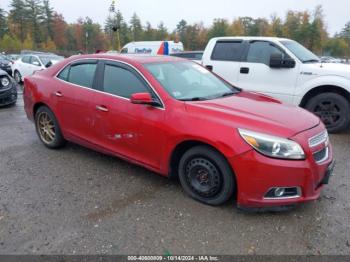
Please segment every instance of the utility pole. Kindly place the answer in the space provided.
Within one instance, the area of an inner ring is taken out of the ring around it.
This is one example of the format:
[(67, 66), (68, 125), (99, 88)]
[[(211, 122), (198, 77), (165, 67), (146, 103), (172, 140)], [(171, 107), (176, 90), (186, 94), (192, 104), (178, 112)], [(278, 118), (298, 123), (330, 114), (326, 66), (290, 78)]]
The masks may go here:
[(85, 49), (86, 55), (88, 52), (88, 39), (89, 35), (88, 31), (86, 31), (85, 36)]

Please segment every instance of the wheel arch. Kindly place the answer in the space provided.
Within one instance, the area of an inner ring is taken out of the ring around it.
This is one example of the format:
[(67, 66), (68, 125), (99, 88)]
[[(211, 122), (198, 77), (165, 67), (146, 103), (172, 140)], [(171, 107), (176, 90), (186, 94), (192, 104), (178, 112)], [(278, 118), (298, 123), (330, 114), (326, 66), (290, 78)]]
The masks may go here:
[(42, 102), (38, 102), (36, 103), (35, 103), (33, 107), (33, 112), (32, 110), (33, 114), (33, 119), (35, 119), (36, 112), (37, 112), (39, 108), (44, 106), (48, 108), (52, 111), (52, 110), (46, 103)]
[(303, 97), (299, 105), (300, 107), (305, 108), (305, 105), (306, 107), (308, 101), (313, 97), (319, 94), (329, 92), (336, 93), (346, 98), (350, 104), (350, 92), (343, 88), (335, 85), (322, 85), (313, 88), (306, 93)]
[[(206, 146), (216, 151), (223, 156), (228, 163), (229, 163), (228, 159), (226, 158), (224, 153), (214, 146), (208, 143), (198, 140), (186, 140), (179, 143), (178, 143), (172, 151), (170, 156), (168, 166), (169, 164), (169, 170), (168, 174), (169, 178), (177, 178), (178, 174), (178, 168), (180, 160), (183, 154), (191, 148), (195, 147), (196, 146)], [(229, 165), (233, 173), (235, 173), (230, 164)]]

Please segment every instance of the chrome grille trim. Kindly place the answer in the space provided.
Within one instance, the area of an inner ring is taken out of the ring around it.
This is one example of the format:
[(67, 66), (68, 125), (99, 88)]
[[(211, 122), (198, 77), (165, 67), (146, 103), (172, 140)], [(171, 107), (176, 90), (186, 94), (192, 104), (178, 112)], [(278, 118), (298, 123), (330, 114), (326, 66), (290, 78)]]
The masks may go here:
[(327, 131), (323, 131), (323, 132), (309, 139), (309, 146), (312, 148), (317, 146), (323, 143), (324, 143), (328, 142), (329, 136), (328, 137), (328, 133)]

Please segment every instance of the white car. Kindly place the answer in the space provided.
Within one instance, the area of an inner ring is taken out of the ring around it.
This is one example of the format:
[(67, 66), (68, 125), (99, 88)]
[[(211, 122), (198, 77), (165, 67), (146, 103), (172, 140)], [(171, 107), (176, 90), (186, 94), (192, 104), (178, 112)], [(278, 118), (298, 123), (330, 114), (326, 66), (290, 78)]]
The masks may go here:
[(337, 132), (346, 129), (350, 123), (350, 66), (344, 64), (322, 63), (316, 55), (298, 43), (290, 39), (262, 37), (219, 37), (210, 40), (204, 52), (202, 64), (206, 67), (222, 77), (232, 84), (245, 90), (262, 93), (276, 98), (281, 101), (303, 107), (319, 116), (325, 124), (330, 132)]
[(63, 57), (52, 54), (27, 54), (25, 55), (24, 55), (13, 63), (12, 68), (13, 77), (17, 83), (21, 83), (24, 79), (24, 77), (31, 75), (36, 71), (42, 70), (64, 59)]

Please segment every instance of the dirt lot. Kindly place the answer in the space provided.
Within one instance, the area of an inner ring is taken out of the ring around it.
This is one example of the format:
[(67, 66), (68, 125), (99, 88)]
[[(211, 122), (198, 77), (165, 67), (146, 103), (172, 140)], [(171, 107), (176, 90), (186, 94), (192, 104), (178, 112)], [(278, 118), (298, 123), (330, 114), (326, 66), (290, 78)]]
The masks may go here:
[(288, 213), (276, 213), (252, 214), (240, 211), (231, 203), (219, 208), (209, 207), (196, 202), (185, 196), (178, 183), (156, 175), (144, 169), (72, 144), (59, 151), (48, 150), (38, 141), (33, 124), (26, 119), (20, 97), (17, 106), (0, 109), (0, 254), (159, 254), (256, 254), (350, 254), (350, 132), (331, 136), (337, 162), (334, 176), (318, 201), (300, 206)]

